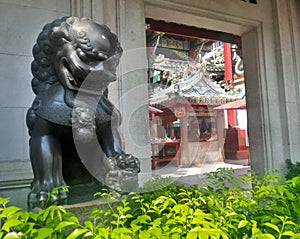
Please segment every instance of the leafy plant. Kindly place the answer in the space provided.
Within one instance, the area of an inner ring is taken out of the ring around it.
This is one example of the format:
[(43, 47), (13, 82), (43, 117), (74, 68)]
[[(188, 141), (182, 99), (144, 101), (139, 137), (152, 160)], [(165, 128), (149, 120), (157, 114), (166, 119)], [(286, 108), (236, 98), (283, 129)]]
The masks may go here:
[(292, 178), (300, 175), (300, 162), (296, 162), (295, 164), (289, 159), (286, 160), (287, 171), (286, 176), (285, 174), (286, 179), (292, 179)]
[(80, 225), (76, 216), (66, 211), (64, 207), (60, 206), (50, 206), (49, 208), (41, 210), (37, 212), (23, 212), (20, 208), (13, 206), (5, 206), (9, 201), (8, 199), (0, 198), (0, 221), (1, 223), (0, 238), (8, 239), (17, 238), (36, 238), (40, 239), (47, 238), (66, 238), (68, 231), (72, 229), (80, 226)]
[[(236, 178), (232, 169), (220, 169), (207, 175), (207, 184), (203, 186), (188, 186), (170, 180), (157, 177), (152, 181), (147, 183), (140, 193), (132, 193), (127, 197), (120, 200), (113, 198), (111, 193), (106, 191), (95, 194), (106, 200), (106, 207), (100, 208), (94, 208), (90, 216), (82, 224), (74, 214), (70, 213), (62, 206), (54, 206), (35, 212), (24, 212), (19, 208), (12, 206), (6, 207), (8, 199), (0, 198), (0, 237), (5, 239), (14, 238), (64, 238), (68, 239), (83, 238), (89, 239), (96, 238), (110, 239), (125, 238), (131, 239), (146, 238), (183, 238), (192, 239), (196, 238), (207, 239), (217, 238), (222, 239), (293, 239), (300, 238), (300, 175), (289, 180), (284, 180), (277, 170), (266, 171), (264, 176), (260, 177), (252, 171)], [(244, 185), (252, 185), (252, 187), (244, 187)], [(154, 187), (156, 191), (151, 191)]]

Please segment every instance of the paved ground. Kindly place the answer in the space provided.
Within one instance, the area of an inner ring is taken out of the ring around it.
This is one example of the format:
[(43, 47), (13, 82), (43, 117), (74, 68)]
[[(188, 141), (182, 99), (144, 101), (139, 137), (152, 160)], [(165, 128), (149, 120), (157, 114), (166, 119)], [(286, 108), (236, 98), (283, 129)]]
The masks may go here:
[(218, 162), (213, 163), (203, 164), (199, 167), (195, 167), (183, 168), (177, 167), (175, 161), (171, 161), (166, 164), (157, 165), (155, 170), (152, 171), (154, 175), (158, 175), (164, 177), (171, 177), (176, 180), (183, 183), (190, 185), (194, 185), (196, 184), (201, 185), (206, 182), (206, 178), (205, 173), (207, 173), (215, 171), (219, 168), (230, 168), (234, 169), (234, 174), (237, 175), (245, 174), (252, 168), (249, 166), (245, 166), (241, 165), (224, 163)]

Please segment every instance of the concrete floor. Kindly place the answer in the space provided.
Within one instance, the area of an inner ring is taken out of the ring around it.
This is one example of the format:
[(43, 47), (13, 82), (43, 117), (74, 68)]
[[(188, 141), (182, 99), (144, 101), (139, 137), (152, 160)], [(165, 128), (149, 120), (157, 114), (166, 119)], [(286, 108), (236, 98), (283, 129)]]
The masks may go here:
[[(173, 179), (185, 184), (192, 185), (200, 185), (205, 184), (206, 178), (205, 173), (207, 173), (215, 171), (219, 168), (230, 168), (234, 169), (234, 174), (237, 175), (245, 174), (252, 168), (249, 166), (245, 166), (241, 165), (231, 164), (221, 162), (205, 163), (198, 167), (193, 166), (186, 168), (181, 168), (176, 166), (176, 161), (166, 162), (156, 164), (156, 170), (152, 170), (153, 176), (158, 175), (162, 177), (172, 177)], [(15, 188), (4, 193), (2, 191), (0, 194), (1, 197), (9, 197), (11, 200), (10, 205), (18, 206), (26, 210), (27, 208), (27, 196), (29, 192), (29, 184), (28, 187), (20, 188)], [(89, 196), (86, 200), (92, 200), (93, 198), (94, 190)], [(76, 203), (74, 200), (72, 203)], [(88, 190), (87, 188), (84, 190)]]
[(194, 167), (193, 166), (186, 168), (181, 168), (176, 166), (176, 161), (171, 161), (167, 163), (161, 163), (156, 165), (156, 169), (152, 171), (154, 177), (156, 175), (163, 177), (170, 177), (182, 183), (190, 185), (201, 185), (205, 182), (206, 178), (205, 173), (207, 173), (215, 171), (219, 168), (232, 168), (234, 171), (234, 175), (239, 176), (237, 175), (247, 174), (248, 170), (251, 170), (251, 167), (242, 165), (232, 164), (221, 162), (207, 163), (200, 166)]

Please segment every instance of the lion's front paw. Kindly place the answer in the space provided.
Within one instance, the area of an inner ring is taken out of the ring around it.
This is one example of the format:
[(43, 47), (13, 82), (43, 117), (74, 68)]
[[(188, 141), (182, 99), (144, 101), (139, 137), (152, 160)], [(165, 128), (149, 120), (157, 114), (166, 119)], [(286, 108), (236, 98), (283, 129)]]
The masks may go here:
[(140, 171), (140, 164), (139, 160), (131, 155), (127, 154), (120, 154), (113, 157), (108, 158), (106, 162), (107, 173), (105, 181), (107, 186), (114, 192), (127, 192), (134, 191), (138, 190), (138, 174)]
[(140, 163), (139, 159), (138, 159), (132, 155), (128, 154), (120, 154), (115, 156), (117, 162), (117, 166), (122, 169), (135, 173), (139, 173), (140, 171)]

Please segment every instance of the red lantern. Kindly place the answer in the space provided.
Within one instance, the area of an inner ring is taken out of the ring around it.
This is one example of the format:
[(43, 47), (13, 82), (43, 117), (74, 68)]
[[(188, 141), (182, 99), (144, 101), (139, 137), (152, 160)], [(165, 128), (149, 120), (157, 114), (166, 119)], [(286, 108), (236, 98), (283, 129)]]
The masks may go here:
[(185, 107), (176, 107), (175, 110), (175, 115), (177, 118), (184, 117), (186, 115), (186, 111)]

